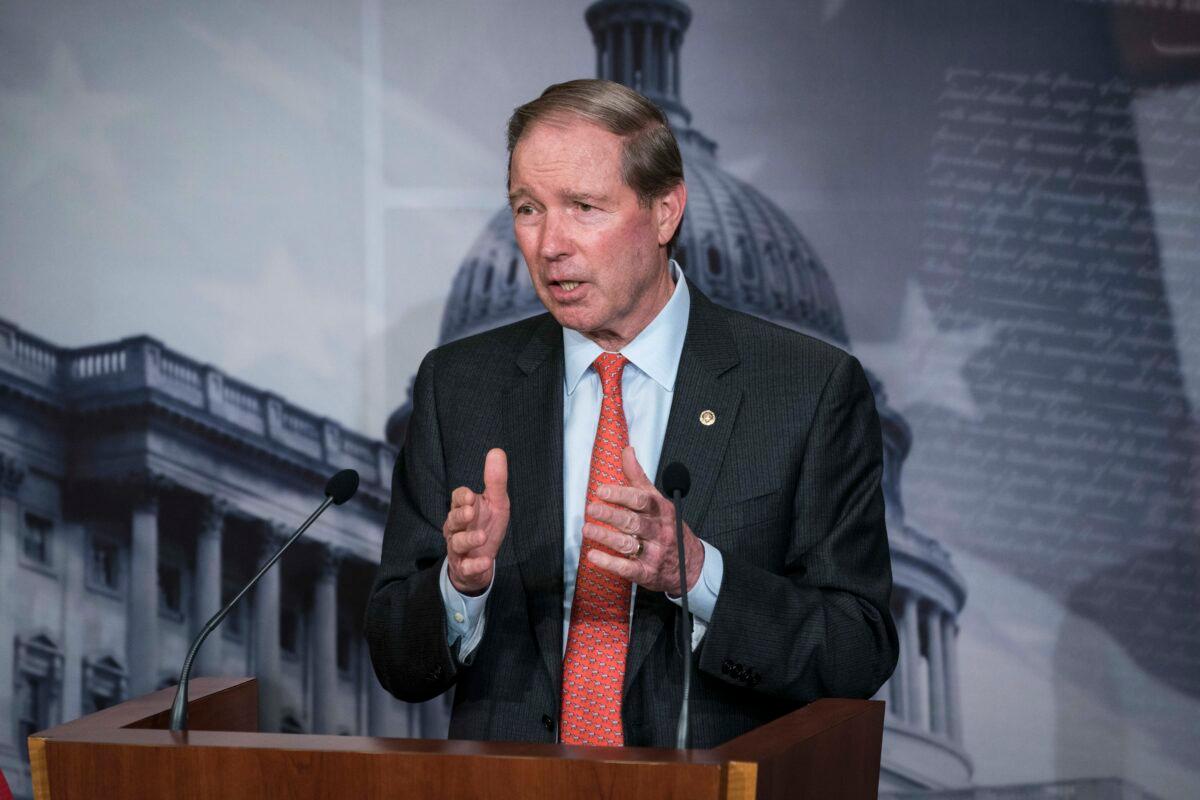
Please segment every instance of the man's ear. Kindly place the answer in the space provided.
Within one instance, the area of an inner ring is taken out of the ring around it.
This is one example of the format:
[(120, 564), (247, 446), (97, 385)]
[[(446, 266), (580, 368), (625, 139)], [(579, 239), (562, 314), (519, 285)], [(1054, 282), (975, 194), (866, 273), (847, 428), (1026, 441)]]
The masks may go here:
[(654, 201), (655, 220), (658, 232), (658, 244), (663, 247), (670, 241), (681, 221), (687, 201), (687, 192), (685, 183), (681, 180), (677, 185), (665, 193)]

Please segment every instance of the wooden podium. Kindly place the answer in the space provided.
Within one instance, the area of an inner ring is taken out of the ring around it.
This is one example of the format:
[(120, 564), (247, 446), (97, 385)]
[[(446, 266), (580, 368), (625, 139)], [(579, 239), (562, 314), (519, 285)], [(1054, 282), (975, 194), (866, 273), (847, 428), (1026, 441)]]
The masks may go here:
[(711, 750), (588, 747), (561, 745), (257, 733), (257, 686), (251, 678), (196, 678), (190, 686), (189, 732), (176, 734), (166, 730), (174, 689), (165, 689), (35, 734), (28, 741), (36, 800), (76, 800), (80, 798), (259, 800), (263, 798), (381, 798), (529, 798), (556, 800), (611, 798), (746, 800), (753, 798), (876, 798), (879, 773), (884, 707), (883, 702), (824, 699)]

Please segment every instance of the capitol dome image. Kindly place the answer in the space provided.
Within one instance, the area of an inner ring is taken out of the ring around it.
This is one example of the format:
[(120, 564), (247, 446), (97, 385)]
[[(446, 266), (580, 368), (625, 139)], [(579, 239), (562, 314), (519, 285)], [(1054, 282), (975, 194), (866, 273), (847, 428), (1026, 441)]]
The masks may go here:
[[(853, 352), (834, 284), (815, 252), (790, 218), (759, 190), (723, 170), (717, 160), (717, 144), (697, 130), (680, 96), (680, 50), (693, 13), (678, 0), (599, 0), (584, 14), (595, 44), (597, 76), (625, 84), (644, 94), (666, 112), (681, 148), (689, 199), (674, 256), (690, 281), (715, 302), (813, 336)], [(880, 788), (884, 793), (969, 787), (972, 762), (963, 747), (957, 652), (958, 616), (965, 602), (965, 584), (940, 543), (906, 524), (900, 487), (902, 467), (912, 445), (912, 428), (887, 402), (886, 388), (869, 374), (883, 428), (885, 459), (883, 479), (894, 580), (893, 608), (902, 653), (895, 673), (875, 698), (887, 701)], [(441, 322), (440, 343), (449, 342), (543, 312), (513, 235), (511, 212), (503, 207), (489, 221), (458, 267)], [(387, 440), (400, 445), (410, 412), (411, 397), (387, 422)]]

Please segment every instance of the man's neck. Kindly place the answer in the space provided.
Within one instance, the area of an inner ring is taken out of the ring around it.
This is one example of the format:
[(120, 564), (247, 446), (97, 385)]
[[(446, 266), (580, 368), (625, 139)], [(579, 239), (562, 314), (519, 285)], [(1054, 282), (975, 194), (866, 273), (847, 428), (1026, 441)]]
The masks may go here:
[(665, 266), (663, 272), (664, 279), (656, 283), (654, 289), (656, 295), (655, 302), (623, 331), (607, 330), (589, 332), (579, 331), (607, 352), (619, 352), (637, 337), (662, 311), (670, 300), (675, 290), (677, 283), (674, 277), (674, 267), (669, 261)]

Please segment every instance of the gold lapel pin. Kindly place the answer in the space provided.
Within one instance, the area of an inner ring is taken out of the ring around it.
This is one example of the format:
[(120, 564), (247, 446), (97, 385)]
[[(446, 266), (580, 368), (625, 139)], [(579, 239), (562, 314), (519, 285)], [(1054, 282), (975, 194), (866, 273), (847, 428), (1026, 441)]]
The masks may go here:
[(716, 420), (716, 416), (714, 412), (706, 409), (701, 412), (699, 416), (699, 420), (702, 425), (709, 426), (713, 425)]

